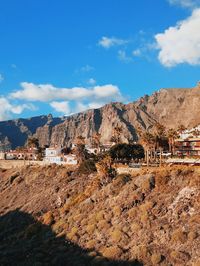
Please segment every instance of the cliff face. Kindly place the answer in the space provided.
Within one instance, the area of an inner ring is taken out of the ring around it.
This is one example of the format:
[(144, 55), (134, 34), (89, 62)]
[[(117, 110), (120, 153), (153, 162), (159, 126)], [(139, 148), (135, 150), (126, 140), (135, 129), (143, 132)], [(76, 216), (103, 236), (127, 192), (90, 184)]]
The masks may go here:
[(190, 89), (162, 89), (158, 92), (155, 93), (149, 97), (145, 97), (143, 103), (139, 103), (139, 106), (144, 108), (149, 115), (161, 123), (169, 127), (175, 128), (182, 123), (186, 127), (191, 127), (195, 126), (200, 123), (199, 111), (200, 105), (200, 86), (198, 83), (198, 86), (194, 88)]
[(50, 115), (47, 116), (42, 116), (34, 117), (27, 119), (19, 119), (0, 122), (0, 129), (1, 147), (3, 150), (3, 144), (8, 145), (12, 148), (16, 148), (18, 146), (22, 146), (25, 144), (28, 137), (31, 136), (36, 133), (37, 129), (44, 126), (49, 124), (54, 125), (61, 122), (63, 120), (59, 118), (54, 118)]
[[(41, 133), (41, 132), (50, 137), (49, 144), (54, 145), (63, 145), (72, 143), (75, 138), (80, 135), (84, 136), (89, 143), (94, 132), (98, 132), (102, 135), (101, 140), (104, 143), (110, 141), (113, 133), (113, 129), (116, 125), (120, 125), (123, 130), (122, 139), (123, 141), (132, 140), (138, 140), (136, 129), (139, 125), (143, 129), (145, 129), (153, 126), (156, 121), (150, 117), (147, 113), (140, 109), (135, 108), (134, 104), (126, 105), (119, 103), (110, 103), (99, 109), (88, 110), (88, 111), (71, 116), (65, 119), (65, 121), (55, 126), (50, 128), (44, 127), (40, 128), (36, 131), (36, 135), (40, 140), (40, 144), (44, 146), (44, 142), (40, 138)], [(51, 134), (48, 133), (51, 131)]]
[(53, 118), (52, 115), (35, 117), (28, 119), (22, 119), (0, 122), (0, 129), (2, 144), (6, 138), (7, 146), (9, 142), (13, 148), (24, 145), (28, 137), (29, 136), (34, 135), (39, 138), (41, 146), (48, 145), (64, 145), (72, 143), (75, 138), (80, 135), (84, 136), (89, 143), (94, 132), (100, 132), (102, 137), (101, 142), (108, 142), (112, 135), (113, 129), (116, 125), (120, 125), (123, 129), (122, 137), (123, 141), (132, 140), (137, 140), (137, 128), (141, 128), (143, 130), (152, 129), (156, 122), (159, 122), (163, 124), (168, 128), (176, 128), (181, 124), (187, 127), (193, 127), (200, 123), (199, 108), (200, 110), (200, 87), (199, 83), (197, 87), (190, 89), (161, 89), (150, 96), (146, 95), (135, 102), (127, 104), (117, 103), (110, 103), (99, 109), (93, 109), (64, 118)]

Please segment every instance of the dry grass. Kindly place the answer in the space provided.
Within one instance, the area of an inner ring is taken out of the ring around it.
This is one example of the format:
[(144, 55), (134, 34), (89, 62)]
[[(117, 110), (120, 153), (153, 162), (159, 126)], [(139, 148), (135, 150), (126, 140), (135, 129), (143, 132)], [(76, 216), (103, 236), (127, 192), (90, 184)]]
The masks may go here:
[(103, 256), (110, 259), (118, 259), (122, 253), (122, 250), (120, 248), (116, 246), (111, 246), (113, 247), (108, 247), (104, 248), (104, 249), (102, 253)]
[(187, 241), (187, 233), (185, 232), (180, 228), (178, 229), (176, 229), (172, 234), (171, 238), (172, 242), (176, 242), (174, 243), (178, 242), (185, 243), (183, 242)]

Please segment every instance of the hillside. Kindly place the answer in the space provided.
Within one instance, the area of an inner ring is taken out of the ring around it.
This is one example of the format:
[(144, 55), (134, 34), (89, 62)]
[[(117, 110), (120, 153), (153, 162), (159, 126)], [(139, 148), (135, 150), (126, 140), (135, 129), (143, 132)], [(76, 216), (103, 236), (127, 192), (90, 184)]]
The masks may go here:
[(120, 125), (123, 130), (123, 140), (138, 140), (137, 129), (139, 128), (143, 130), (147, 129), (152, 130), (156, 122), (160, 122), (168, 128), (176, 128), (181, 124), (189, 128), (200, 124), (199, 107), (200, 109), (200, 87), (198, 83), (197, 87), (188, 89), (162, 89), (149, 96), (145, 96), (134, 102), (128, 104), (116, 103), (110, 103), (98, 109), (94, 109), (63, 118), (53, 118), (51, 115), (47, 116), (34, 117), (29, 119), (22, 119), (0, 122), (0, 140), (4, 145), (10, 143), (13, 148), (24, 145), (28, 136), (35, 135), (39, 140), (41, 146), (48, 145), (64, 145), (72, 143), (75, 138), (80, 135), (84, 136), (89, 143), (94, 132), (100, 132), (102, 137), (101, 142), (108, 142), (113, 134), (112, 130), (116, 125)]
[(118, 176), (108, 183), (103, 182), (103, 178), (95, 173), (89, 175), (83, 175), (60, 166), (53, 165), (43, 167), (31, 166), (17, 170), (1, 170), (0, 175), (0, 216), (0, 265), (46, 265), (150, 265), (188, 265), (197, 266), (200, 262), (200, 215), (199, 211), (200, 197), (200, 174), (198, 168), (179, 167), (151, 170), (143, 170), (131, 176), (123, 175)]

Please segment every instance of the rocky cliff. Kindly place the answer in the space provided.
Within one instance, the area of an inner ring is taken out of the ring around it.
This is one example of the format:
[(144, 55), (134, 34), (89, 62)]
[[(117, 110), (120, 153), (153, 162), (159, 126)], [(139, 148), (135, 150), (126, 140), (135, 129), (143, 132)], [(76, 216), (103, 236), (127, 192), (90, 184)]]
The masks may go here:
[(63, 121), (61, 118), (53, 118), (51, 114), (47, 116), (40, 116), (34, 117), (27, 119), (20, 119), (5, 121), (0, 122), (0, 144), (1, 150), (8, 147), (15, 148), (18, 146), (23, 146), (26, 142), (28, 137), (33, 135), (36, 133), (37, 129), (41, 127), (50, 126), (52, 127), (59, 123)]
[(75, 138), (79, 135), (84, 136), (89, 143), (94, 132), (100, 132), (102, 137), (101, 141), (105, 142), (109, 141), (113, 133), (113, 129), (116, 125), (120, 125), (123, 129), (123, 135), (122, 137), (124, 141), (129, 139), (136, 140), (138, 139), (137, 128), (144, 130), (152, 130), (156, 122), (159, 122), (163, 124), (168, 128), (176, 128), (181, 124), (187, 127), (193, 127), (200, 123), (199, 108), (200, 110), (200, 84), (193, 88), (167, 89), (161, 89), (150, 96), (146, 95), (138, 100), (129, 104), (115, 103), (108, 104), (98, 109), (94, 109), (63, 118), (53, 118), (52, 115), (35, 117), (28, 119), (22, 119), (0, 122), (1, 143), (10, 143), (13, 148), (24, 145), (28, 136), (34, 135), (39, 138), (41, 146), (48, 145), (64, 145), (72, 143)]

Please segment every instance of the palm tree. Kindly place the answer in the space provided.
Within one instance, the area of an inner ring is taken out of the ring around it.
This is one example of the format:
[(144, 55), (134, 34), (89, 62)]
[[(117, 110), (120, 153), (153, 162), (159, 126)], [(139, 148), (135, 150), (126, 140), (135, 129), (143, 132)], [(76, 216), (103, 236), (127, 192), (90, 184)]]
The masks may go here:
[(113, 131), (113, 135), (111, 139), (111, 141), (116, 142), (114, 143), (119, 144), (121, 141), (121, 135), (123, 131), (122, 127), (117, 124), (114, 128)]
[(186, 127), (182, 124), (180, 124), (177, 129), (177, 131), (179, 134), (179, 135), (183, 133), (186, 129)]
[(175, 140), (178, 136), (178, 135), (177, 131), (171, 128), (167, 131), (168, 142), (169, 144), (169, 150), (172, 154), (173, 156), (174, 154), (175, 144)]
[(159, 123), (156, 123), (155, 126), (155, 134), (156, 144), (155, 142), (156, 149), (158, 148), (162, 148), (163, 146), (163, 141), (166, 136), (166, 130), (165, 126)]
[(140, 138), (140, 142), (143, 147), (144, 147), (145, 153), (145, 160), (147, 163), (148, 165), (149, 159), (149, 150), (150, 152), (154, 149), (155, 145), (155, 137), (150, 133), (146, 131), (146, 132), (143, 133)]

